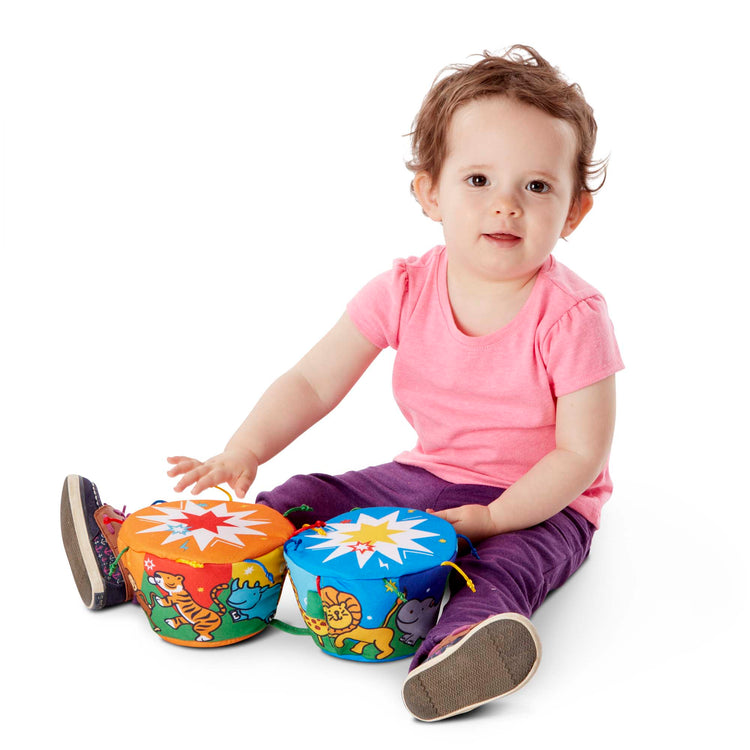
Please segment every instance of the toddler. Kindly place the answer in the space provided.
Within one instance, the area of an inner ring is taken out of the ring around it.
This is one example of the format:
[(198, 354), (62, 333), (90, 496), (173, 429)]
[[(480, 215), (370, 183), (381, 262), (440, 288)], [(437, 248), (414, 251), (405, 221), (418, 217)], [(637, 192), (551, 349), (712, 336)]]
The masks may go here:
[[(433, 512), (475, 543), (479, 558), (459, 553), (458, 563), (476, 585), (476, 593), (456, 584), (439, 620), (420, 645), (403, 686), (404, 703), (418, 720), (433, 721), (462, 713), (521, 688), (538, 669), (541, 647), (530, 617), (550, 591), (562, 585), (583, 563), (612, 487), (607, 466), (615, 419), (615, 373), (623, 367), (603, 296), (551, 255), (558, 238), (568, 238), (590, 210), (606, 165), (592, 161), (597, 123), (578, 86), (569, 84), (532, 48), (517, 45), (501, 57), (485, 53), (476, 64), (453, 66), (435, 81), (416, 118), (412, 135), (412, 191), (427, 217), (442, 224), (445, 243), (420, 256), (397, 260), (390, 270), (376, 277), (351, 300), (339, 321), (295, 366), (272, 384), (220, 454), (205, 461), (180, 456), (168, 458), (178, 492), (191, 487), (194, 494), (226, 482), (242, 500), (255, 480), (257, 469), (330, 411), (341, 401), (384, 347), (396, 349), (392, 389), (403, 414), (418, 434), (416, 445), (386, 464), (334, 476), (319, 474), (295, 476), (272, 491), (261, 492), (255, 500), (282, 513), (305, 504), (313, 509), (293, 514), (296, 526), (327, 520), (355, 507), (398, 506)], [(95, 486), (82, 478), (65, 486), (63, 504), (98, 505)], [(68, 538), (65, 545), (77, 580), (83, 577), (79, 556), (87, 543)], [(99, 606), (128, 597), (113, 589)]]

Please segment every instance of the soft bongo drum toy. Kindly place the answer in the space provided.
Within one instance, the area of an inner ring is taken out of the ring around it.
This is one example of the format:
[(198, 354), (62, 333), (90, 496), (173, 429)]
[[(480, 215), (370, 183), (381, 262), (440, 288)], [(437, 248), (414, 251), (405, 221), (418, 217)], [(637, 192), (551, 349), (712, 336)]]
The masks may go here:
[(319, 647), (325, 652), (342, 658), (363, 661), (382, 661), (404, 658), (415, 653), (420, 642), (436, 622), (449, 571), (457, 555), (457, 537), (452, 525), (436, 516), (413, 510), (390, 507), (358, 509), (334, 518), (325, 524), (304, 528), (284, 544), (284, 553), (298, 605), (304, 621)]
[(282, 546), (294, 531), (293, 525), (279, 513), (265, 506), (218, 500), (181, 500), (155, 504), (132, 514), (125, 519), (118, 537), (119, 558), (126, 570), (136, 598), (146, 613), (153, 629), (165, 640), (186, 646), (211, 647), (231, 644), (251, 637), (265, 628), (275, 615), (286, 571)]

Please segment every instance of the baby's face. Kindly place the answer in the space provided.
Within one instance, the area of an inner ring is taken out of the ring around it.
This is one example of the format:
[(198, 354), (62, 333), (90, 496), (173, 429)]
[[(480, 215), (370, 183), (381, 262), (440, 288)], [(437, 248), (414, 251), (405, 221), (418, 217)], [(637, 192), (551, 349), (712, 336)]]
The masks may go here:
[(504, 96), (475, 100), (460, 108), (454, 115), (449, 128), (447, 154), (437, 184), (427, 178), (426, 200), (417, 192), (426, 214), (443, 224), (450, 269), (468, 274), (470, 278), (492, 281), (525, 280), (533, 276), (552, 251), (558, 239), (571, 233), (590, 206), (590, 196), (586, 193), (573, 205), (574, 171), (577, 143), (572, 126), (537, 109)]

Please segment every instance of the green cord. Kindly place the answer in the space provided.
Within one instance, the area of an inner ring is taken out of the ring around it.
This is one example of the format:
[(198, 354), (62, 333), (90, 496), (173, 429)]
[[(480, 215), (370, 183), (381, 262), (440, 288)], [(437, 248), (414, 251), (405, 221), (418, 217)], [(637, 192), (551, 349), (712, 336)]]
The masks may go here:
[(307, 628), (301, 628), (293, 626), (277, 619), (273, 619), (269, 624), (284, 632), (296, 635), (305, 635), (314, 637), (310, 630)]
[(114, 561), (109, 568), (109, 576), (112, 577), (119, 562), (121, 558), (130, 547), (125, 547), (117, 556)]
[(292, 508), (286, 511), (283, 515), (286, 517), (290, 514), (297, 511), (306, 511), (308, 512), (314, 510), (310, 506), (303, 504), (303, 505)]

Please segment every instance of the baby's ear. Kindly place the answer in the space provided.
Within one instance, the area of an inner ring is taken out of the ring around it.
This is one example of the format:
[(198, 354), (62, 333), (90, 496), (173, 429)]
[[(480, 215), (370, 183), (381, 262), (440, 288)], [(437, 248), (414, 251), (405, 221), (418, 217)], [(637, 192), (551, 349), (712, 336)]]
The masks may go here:
[(593, 206), (593, 194), (587, 191), (581, 191), (577, 199), (573, 201), (567, 218), (564, 225), (561, 237), (568, 237), (577, 227)]
[(428, 172), (424, 171), (420, 171), (415, 176), (412, 182), (412, 188), (415, 196), (425, 214), (430, 218), (439, 222), (443, 220), (441, 215), (437, 198), (437, 186)]

